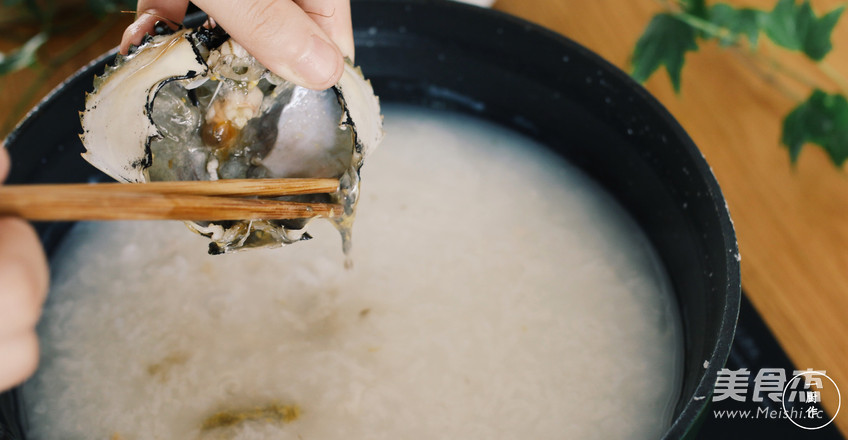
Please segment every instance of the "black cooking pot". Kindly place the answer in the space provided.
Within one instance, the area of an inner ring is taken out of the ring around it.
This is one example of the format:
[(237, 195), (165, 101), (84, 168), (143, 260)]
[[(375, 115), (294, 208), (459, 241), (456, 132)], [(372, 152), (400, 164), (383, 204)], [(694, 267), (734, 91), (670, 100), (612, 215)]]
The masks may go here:
[[(646, 91), (624, 73), (585, 48), (557, 34), (508, 15), (463, 4), (438, 1), (354, 0), (353, 12), (357, 59), (383, 102), (400, 102), (464, 112), (511, 128), (545, 144), (591, 175), (629, 211), (646, 233), (664, 263), (676, 293), (685, 335), (685, 363), (682, 393), (676, 405), (674, 420), (664, 438), (675, 439), (691, 436), (705, 413), (719, 369), (725, 364), (733, 337), (740, 298), (740, 277), (736, 236), (721, 192), (703, 156), (672, 116)], [(6, 141), (13, 160), (9, 183), (83, 182), (108, 179), (79, 158), (83, 149), (76, 135), (81, 131), (77, 114), (83, 107), (84, 91), (91, 89), (92, 79), (113, 56), (106, 56), (79, 72), (35, 109)], [(0, 394), (0, 437), (22, 438), (19, 392)], [(51, 252), (71, 225), (67, 223), (37, 224), (47, 252)]]

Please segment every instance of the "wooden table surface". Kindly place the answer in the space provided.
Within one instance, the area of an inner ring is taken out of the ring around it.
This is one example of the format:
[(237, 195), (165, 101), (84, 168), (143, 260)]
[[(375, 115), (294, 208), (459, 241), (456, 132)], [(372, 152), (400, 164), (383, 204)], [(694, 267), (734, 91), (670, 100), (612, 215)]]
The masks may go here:
[[(848, 175), (833, 166), (821, 149), (806, 147), (795, 167), (790, 164), (787, 152), (779, 145), (780, 121), (795, 104), (753, 72), (742, 59), (710, 43), (688, 56), (680, 95), (674, 93), (663, 71), (655, 76), (645, 85), (674, 114), (706, 156), (726, 195), (741, 246), (743, 288), (793, 361), (800, 368), (824, 369), (842, 387), (848, 404), (848, 222)], [(631, 50), (651, 16), (662, 7), (655, 0), (499, 0), (494, 7), (548, 27), (590, 48), (623, 69), (628, 69)], [(97, 42), (50, 75), (26, 105), (31, 105), (81, 65), (118, 43), (128, 16), (104, 32)], [(0, 124), (8, 117), (13, 103), (17, 103), (32, 80), (32, 74), (24, 72), (0, 78)], [(831, 65), (848, 75), (848, 17), (834, 32), (835, 50), (827, 58)], [(46, 49), (49, 59), (71, 45), (72, 37), (59, 38)], [(768, 8), (775, 0), (733, 0), (729, 2)], [(786, 64), (812, 72), (809, 64), (800, 57), (790, 56)], [(834, 422), (848, 436), (848, 416), (844, 408)], [(838, 0), (812, 0), (817, 11), (836, 7)], [(806, 96), (809, 92), (805, 87), (789, 84), (797, 95)], [(832, 414), (836, 407), (836, 399), (825, 399), (825, 406)], [(0, 51), (10, 48), (8, 40), (0, 40)], [(764, 51), (778, 53), (766, 43)], [(82, 24), (77, 30), (84, 33), (88, 28)], [(0, 127), (0, 138), (8, 133)]]

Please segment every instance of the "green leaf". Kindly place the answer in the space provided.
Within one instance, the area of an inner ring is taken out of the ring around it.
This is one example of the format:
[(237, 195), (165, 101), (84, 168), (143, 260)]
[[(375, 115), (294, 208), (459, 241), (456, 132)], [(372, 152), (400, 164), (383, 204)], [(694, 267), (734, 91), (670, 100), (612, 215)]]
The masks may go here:
[(729, 5), (724, 3), (717, 3), (709, 11), (709, 21), (714, 24), (729, 31), (732, 35), (723, 36), (719, 38), (719, 43), (724, 46), (734, 44), (739, 35), (746, 36), (752, 48), (757, 46), (761, 24), (765, 22), (766, 18), (765, 13), (759, 10), (747, 8), (736, 9)]
[(697, 51), (696, 31), (690, 26), (670, 14), (659, 14), (654, 17), (637, 43), (634, 51), (632, 63), (633, 67), (632, 75), (638, 82), (644, 82), (658, 69), (664, 65), (668, 73), (675, 91), (679, 92), (681, 80), (681, 71), (684, 64), (686, 51)]
[(801, 4), (796, 4), (795, 0), (779, 0), (774, 9), (766, 15), (762, 23), (763, 29), (768, 37), (777, 44), (788, 49), (801, 51), (810, 58), (816, 61), (823, 59), (832, 48), (831, 39), (831, 34), (845, 7), (843, 5), (817, 19), (808, 0), (804, 0)]
[(792, 163), (796, 161), (805, 143), (811, 143), (821, 146), (828, 154), (835, 165), (840, 166), (848, 159), (848, 100), (841, 94), (828, 94), (820, 90), (816, 89), (807, 100), (799, 105), (784, 119), (783, 126), (782, 143), (788, 147)]
[(806, 28), (808, 24), (808, 19), (806, 15), (801, 15), (800, 10), (795, 4), (795, 0), (779, 0), (775, 7), (767, 16), (764, 26), (764, 30), (767, 36), (778, 45), (794, 50), (800, 50), (802, 46), (802, 34), (806, 33)]
[(688, 14), (703, 19), (707, 19), (708, 13), (706, 5), (705, 0), (681, 0), (681, 4), (683, 7), (683, 11)]
[(29, 67), (37, 61), (37, 51), (47, 40), (47, 34), (43, 32), (32, 37), (18, 49), (7, 55), (0, 53), (0, 75), (4, 75), (15, 71)]
[(3, 0), (2, 4), (4, 5), (2, 6), (9, 6), (9, 7), (18, 5), (22, 3), (22, 0)]
[(824, 15), (818, 21), (808, 34), (804, 42), (803, 52), (810, 58), (817, 61), (822, 59), (832, 50), (831, 35), (833, 30), (845, 8), (843, 5)]

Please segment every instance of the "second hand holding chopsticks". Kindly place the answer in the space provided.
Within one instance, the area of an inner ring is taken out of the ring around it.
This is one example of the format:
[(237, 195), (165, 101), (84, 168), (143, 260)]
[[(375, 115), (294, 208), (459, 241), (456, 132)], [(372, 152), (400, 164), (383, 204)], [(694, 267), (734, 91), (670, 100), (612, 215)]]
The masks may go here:
[(293, 195), (332, 193), (338, 189), (338, 179), (310, 179), (288, 178), (284, 179), (239, 179), (212, 181), (179, 181), (140, 183), (111, 183), (95, 184), (17, 185), (0, 186), (0, 216), (15, 216), (39, 221), (74, 220), (145, 220), (162, 219), (203, 221), (309, 218), (319, 216), (330, 217), (343, 214), (343, 206), (325, 203), (307, 203), (251, 198), (243, 198), (253, 196), (270, 197)]

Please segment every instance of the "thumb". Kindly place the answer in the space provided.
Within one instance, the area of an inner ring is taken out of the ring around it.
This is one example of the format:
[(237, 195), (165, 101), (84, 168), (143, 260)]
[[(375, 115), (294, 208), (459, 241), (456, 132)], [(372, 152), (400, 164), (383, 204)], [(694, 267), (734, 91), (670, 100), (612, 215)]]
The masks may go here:
[(326, 89), (336, 83), (343, 73), (344, 65), (342, 53), (326, 34), (300, 7), (290, 0), (252, 0), (242, 1), (198, 0), (194, 2), (212, 17), (240, 44), (270, 70), (288, 80), (305, 87), (315, 89)]
[(4, 181), (8, 174), (10, 167), (10, 158), (7, 150), (2, 142), (0, 142), (0, 182)]

